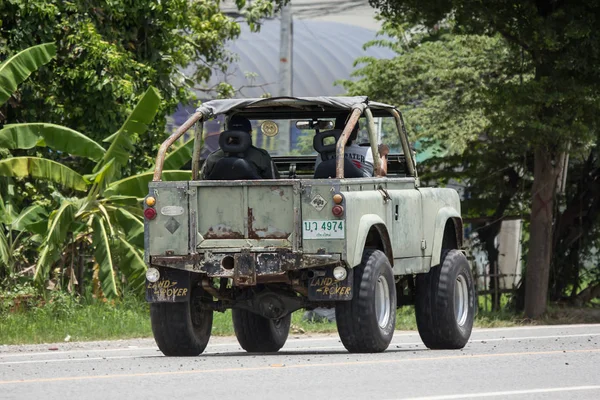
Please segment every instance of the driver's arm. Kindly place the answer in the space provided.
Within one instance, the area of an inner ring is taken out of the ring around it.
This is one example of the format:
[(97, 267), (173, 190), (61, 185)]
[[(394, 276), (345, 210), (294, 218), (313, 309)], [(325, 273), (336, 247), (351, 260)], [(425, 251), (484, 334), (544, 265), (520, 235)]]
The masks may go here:
[(388, 162), (387, 158), (390, 150), (388, 146), (384, 144), (380, 144), (378, 147), (378, 151), (381, 159), (381, 163), (380, 170), (378, 175), (381, 176), (386, 176), (387, 174), (387, 162)]

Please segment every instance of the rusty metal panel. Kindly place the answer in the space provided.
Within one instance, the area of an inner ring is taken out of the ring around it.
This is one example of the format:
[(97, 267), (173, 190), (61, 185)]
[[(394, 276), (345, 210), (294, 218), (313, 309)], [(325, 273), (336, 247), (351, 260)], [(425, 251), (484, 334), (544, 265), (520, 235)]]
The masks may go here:
[(236, 253), (234, 256), (234, 285), (239, 286), (249, 286), (256, 285), (256, 272), (254, 254), (246, 252)]
[(197, 198), (198, 204), (198, 218), (197, 229), (204, 239), (244, 239), (246, 228), (245, 223), (247, 216), (243, 209), (245, 187), (239, 186), (237, 187), (202, 187), (198, 188)]
[(146, 235), (148, 239), (147, 247), (149, 256), (160, 255), (179, 255), (188, 254), (189, 248), (189, 225), (188, 202), (188, 182), (150, 182), (149, 187), (150, 195), (154, 196), (156, 200), (155, 208), (157, 212), (156, 218), (145, 222)]
[(296, 226), (300, 218), (299, 197), (299, 182), (283, 181), (205, 181), (193, 182), (189, 185), (197, 192), (197, 229), (198, 239), (195, 244), (198, 249), (218, 248), (222, 249), (243, 247), (255, 249), (275, 247), (298, 250), (298, 246)]
[(291, 237), (294, 232), (294, 195), (292, 186), (257, 186), (248, 188), (248, 207), (247, 212), (248, 224), (248, 238), (253, 239), (287, 239), (291, 241)]

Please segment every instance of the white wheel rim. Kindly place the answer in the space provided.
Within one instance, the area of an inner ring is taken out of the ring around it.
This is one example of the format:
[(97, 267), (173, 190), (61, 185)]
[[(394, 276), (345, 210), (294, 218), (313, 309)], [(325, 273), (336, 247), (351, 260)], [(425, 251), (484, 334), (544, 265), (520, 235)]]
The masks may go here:
[(391, 311), (390, 300), (389, 287), (387, 281), (384, 276), (379, 276), (376, 284), (375, 291), (375, 309), (378, 325), (382, 328), (386, 328), (389, 322)]
[(469, 301), (467, 281), (465, 276), (459, 275), (456, 280), (456, 283), (454, 293), (454, 309), (455, 313), (456, 321), (459, 326), (463, 326), (467, 320), (469, 308)]

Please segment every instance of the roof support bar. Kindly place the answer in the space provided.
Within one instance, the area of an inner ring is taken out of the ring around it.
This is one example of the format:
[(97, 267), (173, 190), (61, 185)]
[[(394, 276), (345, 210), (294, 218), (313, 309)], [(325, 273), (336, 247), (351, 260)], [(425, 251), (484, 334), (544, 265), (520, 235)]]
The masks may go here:
[[(178, 139), (196, 123), (196, 122), (201, 120), (204, 114), (200, 112), (196, 112), (181, 126), (170, 136), (162, 143), (159, 149), (158, 154), (156, 160), (154, 173), (153, 178), (154, 182), (161, 180), (165, 156), (167, 151), (174, 142)], [(193, 147), (196, 148), (196, 142)]]
[(192, 180), (198, 180), (199, 178), (200, 155), (204, 144), (203, 135), (203, 126), (202, 122), (197, 122), (195, 131), (194, 142), (192, 157)]
[(390, 112), (394, 117), (396, 121), (398, 132), (400, 137), (403, 150), (405, 157), (406, 162), (409, 172), (411, 176), (417, 177), (412, 151), (409, 145), (407, 133), (402, 116), (399, 111), (395, 109), (391, 109)]
[(381, 176), (381, 159), (379, 154), (377, 137), (376, 132), (375, 124), (373, 115), (370, 109), (368, 107), (364, 110), (366, 118), (370, 145), (372, 151), (374, 162), (374, 176)]
[(358, 122), (364, 108), (364, 104), (359, 104), (361, 105), (354, 106), (352, 113), (344, 129), (340, 138), (337, 143), (336, 148), (336, 178), (344, 178), (344, 152), (346, 144), (351, 133), (354, 127)]

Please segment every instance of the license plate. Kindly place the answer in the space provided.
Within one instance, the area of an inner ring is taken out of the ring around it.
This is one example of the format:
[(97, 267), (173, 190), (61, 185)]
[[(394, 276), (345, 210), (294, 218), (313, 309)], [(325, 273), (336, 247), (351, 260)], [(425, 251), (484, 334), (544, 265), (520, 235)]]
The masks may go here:
[(316, 220), (312, 221), (303, 221), (303, 239), (343, 239), (345, 236), (345, 223), (341, 220)]

